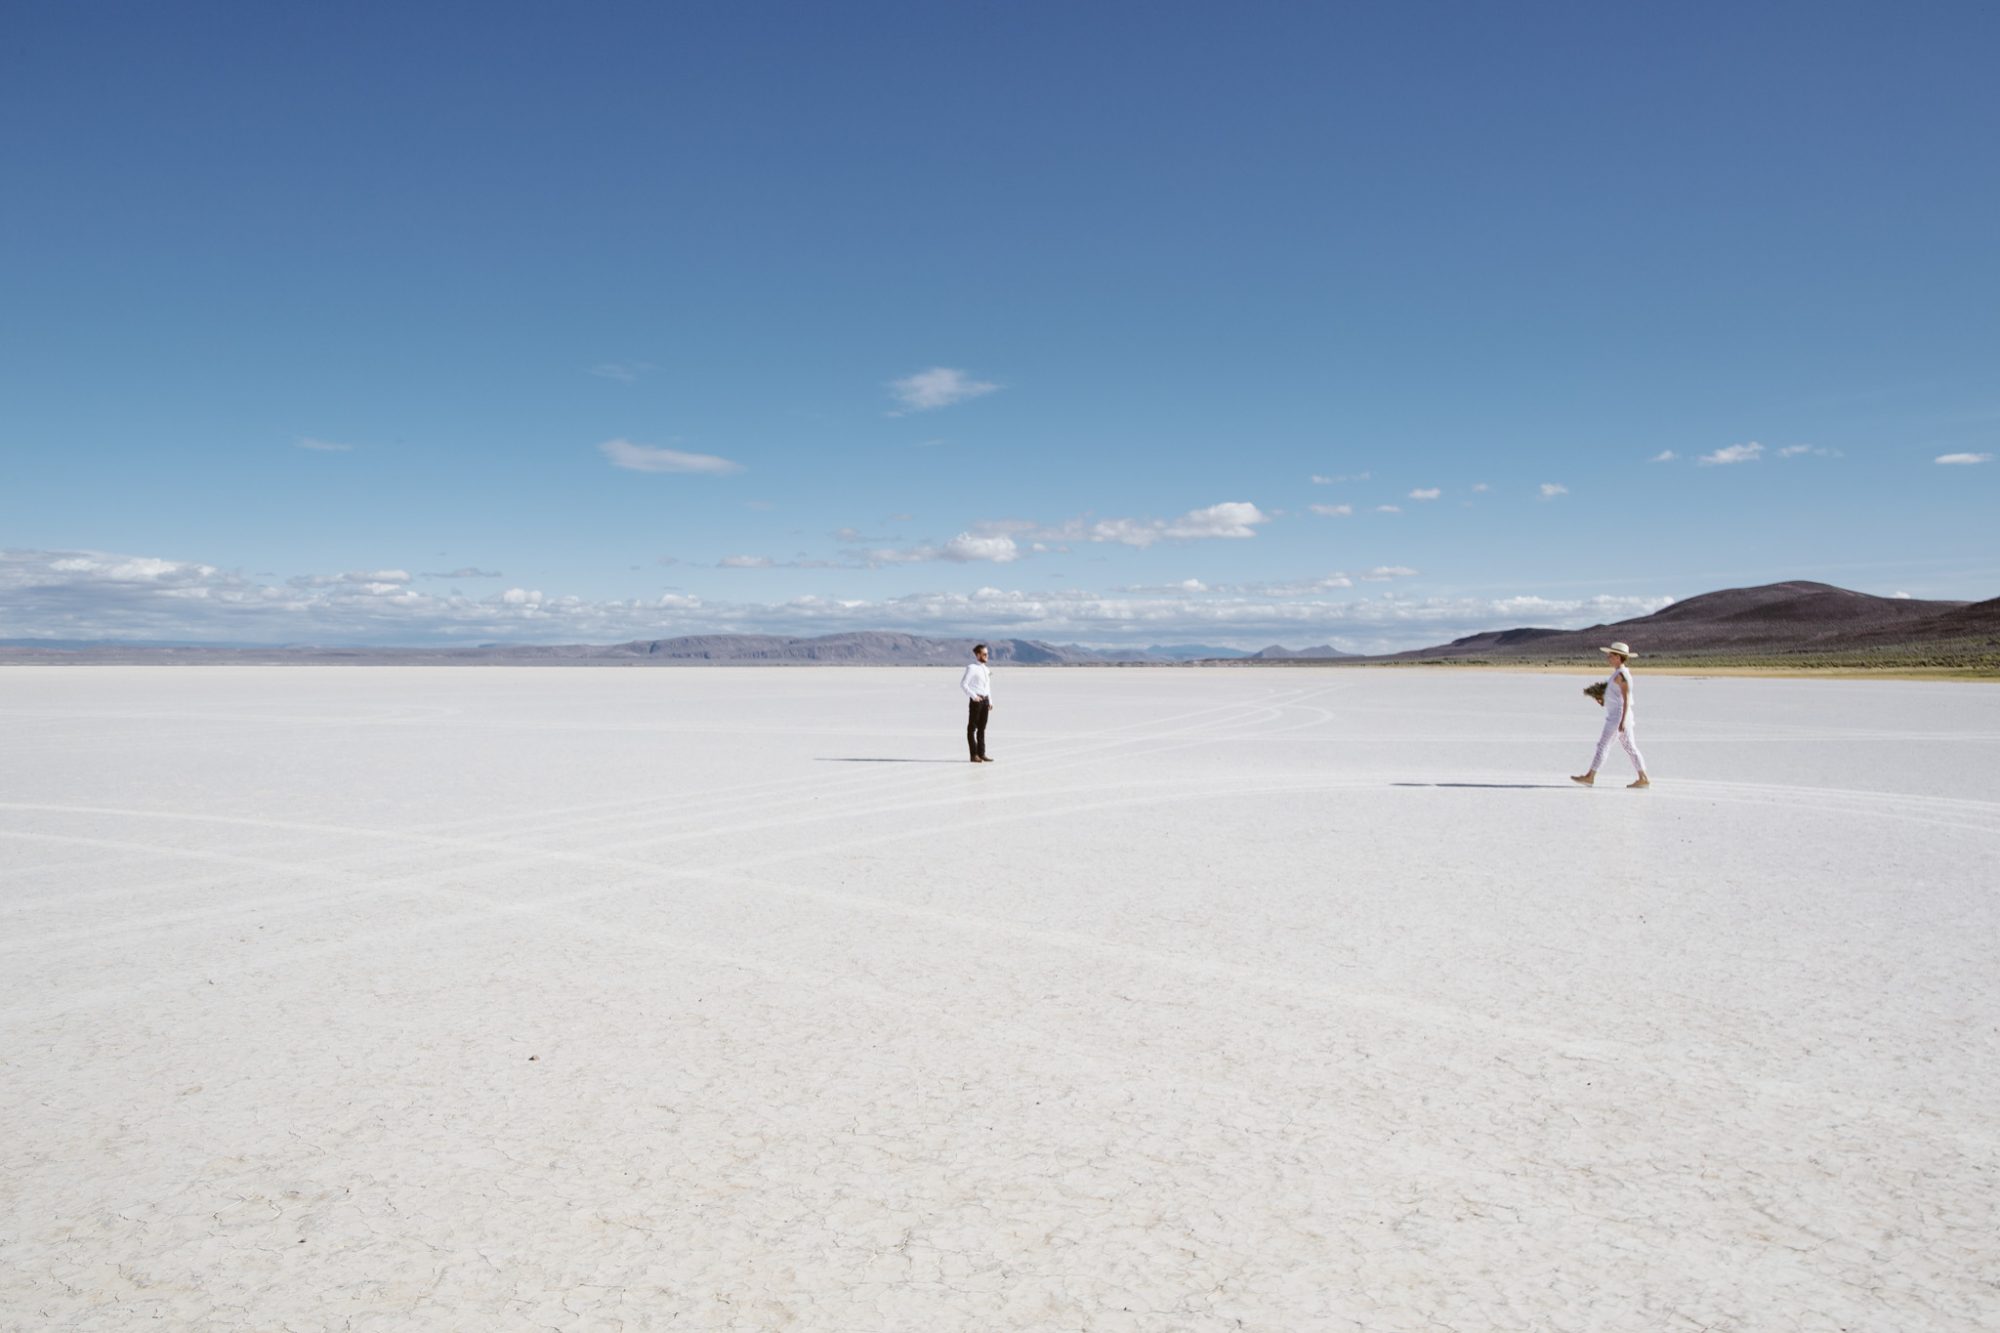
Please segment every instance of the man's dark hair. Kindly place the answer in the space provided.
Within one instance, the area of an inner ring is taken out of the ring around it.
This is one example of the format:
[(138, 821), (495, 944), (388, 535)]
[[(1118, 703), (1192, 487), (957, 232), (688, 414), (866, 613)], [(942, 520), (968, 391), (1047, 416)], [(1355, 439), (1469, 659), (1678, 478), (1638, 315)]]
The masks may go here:
[(988, 645), (981, 643), (976, 643), (971, 650), (975, 653), (979, 651), (988, 649)]

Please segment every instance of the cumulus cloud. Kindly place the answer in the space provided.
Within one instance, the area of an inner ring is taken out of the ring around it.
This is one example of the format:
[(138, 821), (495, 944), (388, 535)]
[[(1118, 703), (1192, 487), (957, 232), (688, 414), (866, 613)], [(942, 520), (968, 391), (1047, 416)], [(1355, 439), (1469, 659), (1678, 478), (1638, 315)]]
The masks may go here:
[(1706, 466), (1729, 465), (1758, 460), (1764, 451), (1764, 446), (1754, 441), (1720, 448), (1708, 454), (1702, 455), (1698, 460), (1699, 464)]
[(1549, 482), (1540, 483), (1539, 492), (1542, 500), (1550, 500), (1568, 494), (1568, 488), (1564, 484)]
[(1844, 456), (1841, 450), (1805, 444), (1795, 444), (1781, 447), (1777, 451), (1777, 456), (1782, 459), (1787, 459), (1805, 456), (1828, 457), (1836, 458)]
[(1143, 548), (1161, 541), (1190, 541), (1210, 539), (1244, 539), (1254, 537), (1256, 527), (1269, 522), (1271, 518), (1250, 502), (1225, 502), (1188, 512), (1174, 519), (1131, 520), (1119, 519), (1101, 520), (1090, 527), (1087, 539), (1096, 542), (1111, 542)]
[(980, 536), (963, 532), (950, 540), (943, 549), (943, 558), (959, 562), (984, 562), (1007, 563), (1018, 558), (1017, 544), (1005, 535)]
[(1352, 474), (1336, 474), (1330, 475), (1314, 474), (1309, 478), (1313, 485), (1329, 485), (1369, 480), (1372, 474), (1366, 471)]
[(1388, 514), (1399, 514), (1403, 512), (1400, 506), (1393, 504), (1380, 504), (1375, 507), (1376, 512)]
[(888, 565), (936, 562), (961, 563), (1010, 563), (1019, 558), (1020, 548), (1012, 537), (1004, 534), (962, 532), (942, 545), (928, 544), (906, 549), (878, 548), (849, 553), (860, 563), (872, 567)]
[(614, 466), (624, 469), (649, 473), (684, 473), (714, 475), (724, 475), (741, 471), (743, 465), (721, 457), (640, 444), (621, 438), (602, 442), (597, 448)]
[(729, 569), (768, 569), (774, 566), (774, 560), (768, 556), (746, 555), (730, 555), (722, 558), (718, 563), (719, 567)]
[[(874, 599), (807, 596), (772, 603), (714, 602), (676, 591), (620, 600), (593, 600), (516, 586), (488, 596), (430, 595), (393, 582), (353, 583), (338, 575), (301, 587), (271, 586), (212, 564), (100, 552), (0, 551), (0, 616), (20, 634), (57, 639), (170, 639), (265, 643), (616, 642), (633, 638), (729, 631), (808, 634), (870, 628), (956, 636), (1010, 634), (1066, 641), (1145, 644), (1161, 633), (1320, 642), (1336, 634), (1355, 651), (1424, 646), (1479, 631), (1528, 624), (1576, 628), (1656, 611), (1672, 598), (1639, 596), (1470, 598), (1338, 597), (1347, 575), (1225, 590), (1194, 582), (1149, 594), (982, 588)], [(1381, 567), (1381, 575), (1401, 578), (1400, 567)]]
[(1310, 512), (1323, 516), (1332, 517), (1342, 517), (1351, 516), (1353, 512), (1352, 504), (1337, 504), (1333, 505), (1319, 504), (1313, 504), (1309, 506)]
[(1434, 501), (1441, 497), (1441, 488), (1418, 488), (1411, 490), (1408, 494), (1408, 498), (1419, 501)]
[(1654, 463), (1663, 463), (1676, 461), (1679, 456), (1674, 450), (1668, 449), (1660, 452), (1649, 460)]
[(1402, 578), (1414, 577), (1418, 576), (1418, 571), (1412, 568), (1400, 566), (1378, 566), (1358, 577), (1366, 581), (1385, 581)]
[(311, 637), (316, 625), (377, 616), (402, 617), (414, 607), (439, 601), (412, 590), (406, 570), (379, 570), (294, 578), (279, 586), (208, 563), (86, 551), (13, 551), (0, 552), (0, 618), (39, 637), (80, 638), (268, 640)]
[(992, 393), (1002, 387), (997, 383), (975, 379), (963, 370), (941, 367), (934, 367), (891, 382), (889, 387), (893, 396), (902, 406), (902, 412), (895, 414), (939, 409)]
[(295, 442), (295, 447), (303, 450), (319, 452), (345, 452), (354, 450), (353, 444), (335, 442), (309, 437), (300, 437)]
[(1990, 453), (1982, 452), (1961, 452), (1941, 455), (1936, 457), (1934, 463), (1942, 465), (1975, 465), (1990, 462), (1994, 456)]

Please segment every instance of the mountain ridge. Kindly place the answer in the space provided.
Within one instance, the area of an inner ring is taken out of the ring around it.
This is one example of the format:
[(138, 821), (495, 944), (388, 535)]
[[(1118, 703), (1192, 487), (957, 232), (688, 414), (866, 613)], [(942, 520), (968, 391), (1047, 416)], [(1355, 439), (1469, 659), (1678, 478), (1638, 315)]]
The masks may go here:
[(1486, 631), (1432, 647), (1371, 656), (1369, 661), (1460, 660), (1536, 660), (1593, 655), (1611, 641), (1627, 641), (1640, 657), (1665, 655), (1689, 657), (1737, 655), (1793, 656), (1953, 645), (1980, 651), (1980, 638), (2000, 636), (2000, 597), (1980, 602), (1884, 597), (1808, 580), (1791, 581), (1719, 590), (1686, 598), (1645, 616), (1573, 630), (1526, 627)]

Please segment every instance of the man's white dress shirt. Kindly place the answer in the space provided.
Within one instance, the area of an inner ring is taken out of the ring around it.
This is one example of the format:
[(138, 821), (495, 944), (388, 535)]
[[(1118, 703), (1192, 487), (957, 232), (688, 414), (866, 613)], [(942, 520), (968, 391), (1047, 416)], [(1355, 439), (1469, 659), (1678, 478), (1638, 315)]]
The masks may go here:
[(990, 671), (985, 663), (974, 661), (967, 665), (961, 682), (962, 688), (969, 699), (990, 698), (991, 694)]

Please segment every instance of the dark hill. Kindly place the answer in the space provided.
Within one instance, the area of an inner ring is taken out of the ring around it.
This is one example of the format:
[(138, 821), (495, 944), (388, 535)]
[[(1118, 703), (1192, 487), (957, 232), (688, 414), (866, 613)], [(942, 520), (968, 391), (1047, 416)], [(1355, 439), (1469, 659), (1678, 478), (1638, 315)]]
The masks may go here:
[(1726, 590), (1688, 598), (1647, 616), (1571, 632), (1528, 628), (1480, 633), (1436, 647), (1391, 655), (1387, 660), (1443, 659), (1538, 660), (1592, 658), (1599, 647), (1614, 640), (1628, 641), (1641, 656), (1790, 656), (1963, 642), (2000, 633), (2000, 599), (1979, 603), (1882, 597), (1810, 581), (1789, 582)]

